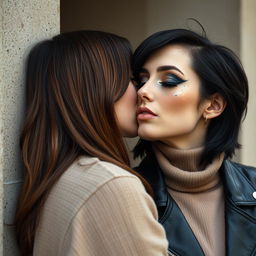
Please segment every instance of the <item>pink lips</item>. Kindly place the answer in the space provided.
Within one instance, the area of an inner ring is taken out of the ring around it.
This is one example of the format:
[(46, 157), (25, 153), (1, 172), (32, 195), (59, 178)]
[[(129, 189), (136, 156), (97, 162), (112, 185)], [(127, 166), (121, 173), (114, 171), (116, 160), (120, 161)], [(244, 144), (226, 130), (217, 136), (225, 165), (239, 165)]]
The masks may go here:
[(149, 109), (145, 107), (139, 107), (137, 111), (137, 119), (140, 120), (149, 120), (155, 118), (157, 115)]

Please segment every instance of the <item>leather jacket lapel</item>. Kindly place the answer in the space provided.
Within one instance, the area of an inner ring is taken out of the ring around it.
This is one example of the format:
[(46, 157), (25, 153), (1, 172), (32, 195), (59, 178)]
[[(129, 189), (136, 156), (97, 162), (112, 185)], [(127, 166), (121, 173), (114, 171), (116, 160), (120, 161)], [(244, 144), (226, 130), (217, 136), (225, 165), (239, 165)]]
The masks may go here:
[(225, 208), (226, 252), (226, 256), (255, 256), (256, 254), (256, 199), (253, 198), (253, 194), (256, 190), (253, 181), (256, 182), (255, 175), (253, 180), (253, 177), (249, 177), (251, 171), (255, 173), (255, 169), (251, 169), (247, 167), (227, 161), (225, 161), (221, 169), (221, 173), (225, 191)]
[(169, 242), (169, 250), (175, 254), (173, 255), (185, 256), (189, 256), (193, 255), (200, 256), (204, 256), (204, 253), (194, 234), (185, 218), (180, 209), (176, 203), (171, 196), (168, 196), (167, 206), (164, 214), (159, 221), (165, 228), (167, 238)]
[[(226, 252), (226, 256), (256, 256), (256, 200), (254, 197), (256, 190), (256, 169), (254, 168), (242, 165), (225, 160), (220, 171), (223, 182), (225, 194), (225, 212)], [(147, 179), (152, 186), (155, 193), (155, 200), (159, 214), (159, 221), (165, 228), (169, 245), (169, 249), (172, 254), (182, 256), (189, 256), (194, 255), (199, 256), (203, 256), (204, 254), (188, 223), (178, 206), (169, 194), (167, 190), (161, 170), (153, 154), (146, 157), (142, 162), (140, 166), (135, 169)]]
[(156, 203), (159, 215), (159, 222), (164, 226), (166, 233), (167, 239), (169, 242), (169, 250), (173, 255), (182, 256), (189, 256), (193, 255), (200, 256), (205, 256), (194, 234), (177, 204), (169, 194), (167, 190), (162, 172), (156, 160), (154, 155), (150, 155), (145, 158), (142, 162), (138, 168), (135, 168), (140, 174), (146, 178), (151, 185), (154, 191), (155, 195), (155, 203)]

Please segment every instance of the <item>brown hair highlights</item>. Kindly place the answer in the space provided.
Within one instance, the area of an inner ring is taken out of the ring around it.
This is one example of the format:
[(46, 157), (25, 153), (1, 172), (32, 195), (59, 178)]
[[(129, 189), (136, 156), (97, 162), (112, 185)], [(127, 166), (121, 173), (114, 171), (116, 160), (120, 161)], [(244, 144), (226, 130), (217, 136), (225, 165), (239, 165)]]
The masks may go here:
[[(112, 34), (96, 31), (78, 31), (61, 34), (52, 39), (41, 42), (32, 49), (28, 57), (26, 75), (26, 110), (25, 119), (20, 141), (22, 158), (24, 166), (24, 182), (16, 213), (16, 227), (18, 242), (23, 255), (28, 255), (32, 253), (35, 234), (42, 208), (50, 190), (64, 172), (78, 156), (86, 154), (117, 165), (139, 176), (136, 172), (129, 168), (129, 159), (117, 125), (114, 110), (114, 104), (124, 93), (128, 86), (131, 74), (130, 63), (131, 55), (130, 44), (126, 39)], [(146, 182), (140, 177), (149, 192), (150, 189)]]

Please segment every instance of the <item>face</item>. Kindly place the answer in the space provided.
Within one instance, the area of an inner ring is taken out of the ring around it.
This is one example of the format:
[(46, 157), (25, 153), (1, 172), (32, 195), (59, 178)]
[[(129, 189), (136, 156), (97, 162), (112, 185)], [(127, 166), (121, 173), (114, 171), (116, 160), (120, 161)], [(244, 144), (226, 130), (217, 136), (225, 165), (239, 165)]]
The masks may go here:
[(137, 131), (138, 127), (136, 119), (137, 98), (137, 93), (135, 88), (132, 82), (130, 82), (128, 87), (126, 91), (122, 97), (116, 102), (114, 106), (117, 118), (118, 124), (122, 134), (122, 136), (127, 137), (133, 137), (137, 136)]
[(191, 57), (188, 49), (182, 45), (175, 44), (173, 45), (168, 45), (159, 50), (155, 53), (146, 61), (140, 73), (140, 86), (142, 86), (138, 91), (139, 101), (139, 106), (137, 112), (137, 119), (139, 124), (138, 135), (144, 139), (149, 140), (158, 140), (164, 142), (173, 147), (186, 149), (201, 146), (204, 140), (206, 132), (206, 125), (203, 117), (204, 103), (200, 99), (200, 81), (198, 75), (191, 69)]

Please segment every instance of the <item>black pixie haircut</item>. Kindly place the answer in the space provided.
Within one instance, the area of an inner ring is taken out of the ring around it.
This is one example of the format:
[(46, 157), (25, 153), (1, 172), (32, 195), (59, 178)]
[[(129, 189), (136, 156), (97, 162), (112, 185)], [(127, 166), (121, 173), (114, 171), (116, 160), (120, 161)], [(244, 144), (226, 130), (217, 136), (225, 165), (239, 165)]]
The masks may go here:
[[(201, 84), (200, 93), (202, 99), (206, 98), (215, 93), (220, 93), (225, 99), (227, 104), (225, 109), (221, 115), (215, 118), (211, 119), (206, 136), (204, 151), (200, 163), (205, 165), (211, 162), (220, 153), (225, 152), (225, 158), (232, 158), (236, 148), (240, 148), (238, 141), (240, 126), (242, 119), (246, 116), (248, 97), (248, 83), (246, 75), (239, 59), (231, 50), (221, 45), (215, 44), (208, 40), (205, 35), (202, 36), (189, 30), (183, 29), (174, 29), (172, 30), (167, 30), (155, 33), (146, 39), (139, 45), (134, 54), (133, 61), (134, 78), (138, 80), (138, 75), (147, 59), (156, 51), (167, 45), (174, 44), (181, 44), (190, 50), (192, 61), (192, 68), (200, 78)], [(140, 139), (134, 150), (134, 157), (142, 157), (147, 153), (151, 153), (151, 142)]]

